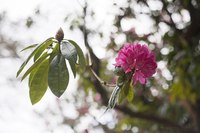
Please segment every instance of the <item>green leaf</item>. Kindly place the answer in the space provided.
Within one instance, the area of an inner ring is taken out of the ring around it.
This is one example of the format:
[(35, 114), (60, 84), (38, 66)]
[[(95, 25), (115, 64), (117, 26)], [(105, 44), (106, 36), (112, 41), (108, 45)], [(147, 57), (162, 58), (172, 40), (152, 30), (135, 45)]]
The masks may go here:
[(76, 63), (72, 60), (70, 59), (68, 60), (72, 71), (75, 79), (76, 75)]
[(126, 74), (125, 73), (122, 67), (115, 67), (114, 73), (118, 76), (122, 76)]
[(38, 67), (36, 66), (39, 66), (43, 61), (44, 60), (50, 55), (46, 53), (44, 53), (31, 67), (27, 70), (23, 76), (22, 75), (21, 81), (25, 78), (26, 78), (27, 75), (31, 73), (30, 72), (36, 68)]
[(121, 87), (123, 86), (126, 81), (126, 76), (125, 75), (121, 75), (121, 77), (120, 75), (117, 81), (117, 85)]
[(68, 60), (71, 68), (74, 75), (75, 78), (76, 76), (76, 66), (77, 56), (77, 52), (76, 47), (69, 42), (65, 40), (64, 40), (62, 41), (61, 42), (61, 52), (64, 57)]
[(86, 64), (85, 59), (83, 52), (76, 42), (75, 42), (72, 40), (68, 40), (71, 44), (75, 46), (78, 56), (79, 60), (78, 61), (78, 65), (79, 63), (80, 67), (82, 70), (83, 72), (86, 68)]
[(114, 108), (115, 104), (116, 104), (118, 99), (118, 95), (121, 89), (121, 87), (117, 86), (116, 86), (113, 91), (110, 97), (108, 104), (108, 108)]
[(132, 102), (134, 97), (134, 87), (132, 83), (131, 82), (128, 89), (128, 93), (127, 98), (128, 102)]
[(22, 64), (19, 69), (16, 76), (17, 78), (22, 71), (31, 58), (33, 57), (37, 49), (37, 47), (28, 57)]
[(122, 88), (123, 89), (126, 96), (128, 95), (130, 86), (131, 80), (129, 80), (125, 82)]
[[(123, 81), (124, 82), (120, 81), (119, 80), (121, 80), (119, 77), (118, 79), (118, 83), (119, 82), (123, 82), (120, 84), (122, 84), (122, 88), (119, 94), (118, 101), (120, 103), (124, 100), (125, 100), (128, 95), (130, 90), (129, 91), (130, 87), (130, 83), (131, 81), (130, 78), (127, 82), (127, 80)], [(121, 78), (123, 79), (125, 78)]]
[[(17, 78), (22, 71), (26, 65), (35, 54), (38, 49), (39, 49), (41, 45), (39, 45), (39, 46), (34, 49), (34, 50), (22, 64), (19, 69), (16, 76)], [(50, 39), (54, 39), (52, 38), (50, 38), (45, 41), (45, 42)]]
[(123, 89), (121, 89), (119, 93), (118, 99), (118, 103), (121, 104), (122, 102), (126, 97), (126, 96)]
[(48, 75), (49, 63), (49, 59), (47, 59), (43, 61), (40, 65), (41, 66), (38, 66), (37, 70), (36, 70), (31, 74), (29, 78), (30, 78), (29, 83), (30, 89), (29, 93), (32, 105), (33, 104), (34, 104), (40, 101), (41, 99), (44, 95), (47, 89), (48, 85), (48, 79), (47, 81)]
[(76, 47), (69, 42), (65, 40), (61, 41), (61, 52), (64, 57), (68, 60), (70, 59), (76, 63), (77, 59), (77, 54)]
[(58, 43), (56, 43), (54, 48), (51, 50), (53, 50), (51, 54), (50, 52), (50, 63), (52, 61), (55, 56), (59, 54), (60, 50), (59, 52), (60, 44)]
[(37, 71), (37, 68), (35, 69), (30, 73), (29, 77), (29, 81), (28, 82), (29, 88), (30, 88), (32, 80), (34, 76)]
[(44, 51), (46, 49), (53, 43), (53, 39), (52, 41), (53, 38), (50, 38), (48, 39), (40, 45), (40, 46), (37, 50), (34, 56), (34, 62), (39, 58)]
[(51, 88), (52, 93), (58, 97), (59, 97), (63, 94), (66, 89), (68, 85), (69, 79), (69, 75), (65, 60), (65, 58), (60, 54), (56, 56), (55, 57), (50, 64), (49, 72), (48, 77), (48, 83), (50, 90)]
[(20, 52), (27, 50), (31, 48), (33, 48), (37, 46), (39, 44), (32, 44), (34, 45), (30, 45), (21, 50)]

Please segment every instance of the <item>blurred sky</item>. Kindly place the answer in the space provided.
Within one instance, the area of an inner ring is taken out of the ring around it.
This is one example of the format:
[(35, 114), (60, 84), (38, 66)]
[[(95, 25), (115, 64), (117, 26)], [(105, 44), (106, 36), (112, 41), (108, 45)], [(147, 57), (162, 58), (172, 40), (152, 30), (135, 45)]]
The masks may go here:
[[(0, 133), (44, 133), (49, 132), (43, 117), (39, 117), (38, 113), (43, 113), (47, 107), (52, 108), (56, 106), (55, 99), (56, 99), (51, 93), (47, 93), (41, 101), (37, 104), (33, 106), (31, 104), (29, 98), (27, 83), (27, 80), (21, 83), (19, 79), (15, 79), (16, 72), (23, 60), (15, 59), (6, 59), (0, 59), (0, 66), (1, 70), (0, 81), (0, 91), (1, 89), (0, 98)], [(70, 7), (75, 9), (77, 4), (69, 0), (58, 0), (60, 1), (52, 0), (15, 0), (17, 1), (9, 0), (0, 0), (0, 12), (5, 11), (7, 16), (8, 21), (17, 22), (19, 21), (20, 23), (17, 27), (11, 28), (9, 23), (4, 25), (1, 30), (2, 32), (14, 40), (18, 40), (21, 44), (28, 45), (31, 43), (35, 43), (39, 41), (42, 41), (49, 37), (54, 35), (58, 28), (63, 25), (63, 20), (56, 14), (60, 14), (66, 12), (65, 8), (66, 9), (71, 10)], [(40, 7), (42, 9), (44, 17), (40, 20), (37, 23), (34, 27), (29, 30), (26, 29), (22, 21), (24, 21), (28, 16), (32, 16), (36, 8)], [(68, 133), (73, 132), (71, 128), (66, 126), (58, 128), (56, 125), (58, 119), (56, 118), (52, 120), (56, 123), (54, 125), (55, 133), (59, 133), (65, 129)], [(74, 109), (72, 108), (68, 108), (68, 115), (73, 117)], [(67, 91), (66, 95), (70, 95), (70, 90), (75, 88), (69, 87)], [(20, 53), (21, 56), (27, 56), (28, 53)], [(71, 86), (73, 83), (73, 78), (72, 80)], [(13, 79), (10, 81), (7, 79)], [(66, 8), (63, 7), (65, 4)]]
[[(73, 133), (74, 131), (68, 125), (62, 126), (59, 125), (60, 120), (59, 117), (49, 116), (47, 112), (45, 115), (46, 109), (51, 109), (55, 112), (59, 113), (58, 107), (56, 102), (59, 101), (48, 91), (40, 102), (33, 106), (31, 104), (29, 99), (29, 95), (27, 83), (27, 80), (20, 82), (20, 79), (15, 79), (16, 73), (22, 62), (26, 58), (30, 51), (22, 53), (19, 53), (22, 59), (5, 58), (0, 60), (1, 75), (0, 76), (0, 91), (1, 89), (0, 98), (0, 133), (58, 133)], [(6, 20), (0, 32), (11, 38), (20, 42), (20, 49), (27, 45), (43, 41), (47, 38), (53, 36), (60, 27), (62, 27), (67, 37), (68, 38), (76, 40), (83, 47), (83, 42), (77, 33), (72, 33), (72, 34), (65, 30), (66, 24), (63, 20), (64, 20), (65, 15), (72, 13), (81, 11), (80, 3), (76, 1), (66, 0), (15, 0), (17, 1), (9, 0), (0, 0), (0, 12), (6, 11)], [(34, 15), (35, 10), (40, 8), (41, 13), (41, 17), (36, 18), (37, 22), (33, 26), (32, 28), (28, 29), (25, 26), (25, 21), (27, 17)], [(70, 99), (71, 95), (76, 91), (75, 79), (70, 79), (70, 84), (67, 90), (63, 96), (59, 100), (61, 101), (65, 99), (66, 97)], [(73, 104), (69, 102), (64, 105), (67, 106), (65, 115), (69, 118), (77, 118), (77, 113)], [(99, 12), (103, 7), (108, 9), (112, 2), (107, 2), (103, 1), (94, 1), (93, 6), (98, 8)], [(92, 119), (82, 119), (80, 123), (85, 123), (77, 126), (77, 131), (81, 132), (91, 123)], [(103, 13), (105, 16), (106, 10), (102, 10), (99, 14), (98, 20), (104, 18)], [(48, 125), (50, 125), (53, 129), (49, 129)], [(13, 22), (13, 24), (7, 23), (8, 22)], [(15, 27), (15, 21), (17, 24)], [(102, 132), (99, 129), (98, 132)], [(41, 112), (42, 116), (39, 115)], [(111, 120), (113, 119), (107, 117)]]
[[(19, 79), (15, 79), (16, 73), (22, 62), (30, 51), (19, 54), (22, 59), (14, 59), (10, 58), (0, 59), (0, 66), (1, 70), (0, 81), (0, 133), (69, 133), (73, 133), (73, 130), (67, 125), (63, 127), (58, 126), (60, 119), (53, 116), (48, 116), (47, 114), (42, 117), (37, 114), (45, 114), (46, 109), (51, 109), (56, 111), (54, 112), (59, 112), (56, 102), (59, 101), (48, 91), (40, 102), (33, 106), (30, 103), (28, 91), (27, 80), (26, 80), (21, 83)], [(11, 24), (4, 22), (1, 32), (14, 40), (19, 41), (21, 46), (19, 48), (42, 41), (54, 35), (59, 28), (62, 27), (65, 33), (65, 37), (77, 41), (84, 50), (83, 42), (80, 33), (75, 32), (71, 33), (66, 30), (67, 25), (63, 21), (66, 15), (73, 13), (81, 12), (81, 2), (71, 0), (4, 0), (0, 0), (0, 12), (6, 11), (8, 21), (17, 22), (17, 27), (15, 23)], [(111, 7), (115, 0), (92, 0), (91, 4), (91, 9), (95, 10), (97, 15), (95, 23), (89, 22), (89, 25), (95, 27), (95, 26), (104, 22), (103, 30), (105, 33), (109, 30), (112, 24), (111, 21), (115, 18), (111, 15), (119, 12), (112, 8)], [(152, 25), (147, 16), (143, 15), (144, 16), (138, 16), (137, 22), (135, 19), (129, 20), (124, 20), (121, 27), (126, 31), (132, 27), (136, 27), (136, 32), (140, 34), (149, 32), (149, 29)], [(40, 8), (40, 17), (32, 17), (38, 21), (28, 30), (25, 26), (26, 17), (33, 16), (36, 9)], [(62, 101), (66, 97), (70, 99), (71, 95), (76, 91), (75, 79), (70, 79), (70, 85), (64, 95), (58, 100)], [(70, 118), (77, 118), (77, 113), (73, 104), (71, 102), (64, 104), (68, 106), (66, 116)], [(95, 53), (97, 53), (98, 57), (103, 58), (107, 54), (103, 48), (105, 45), (94, 48)], [(77, 127), (81, 133), (84, 129), (92, 120), (90, 119), (83, 119), (82, 124)], [(54, 131), (48, 130), (47, 121), (51, 121)], [(123, 42), (123, 37), (118, 36), (118, 43)], [(100, 112), (93, 110), (94, 116)], [(100, 40), (92, 40), (94, 44)], [(107, 116), (107, 121), (112, 119), (111, 117)], [(152, 8), (157, 8), (160, 6), (156, 6)], [(120, 2), (123, 6), (123, 1)], [(106, 43), (109, 40), (105, 39)], [(103, 41), (102, 44), (106, 44)], [(111, 62), (112, 65), (115, 62)], [(100, 129), (98, 132), (102, 132)]]

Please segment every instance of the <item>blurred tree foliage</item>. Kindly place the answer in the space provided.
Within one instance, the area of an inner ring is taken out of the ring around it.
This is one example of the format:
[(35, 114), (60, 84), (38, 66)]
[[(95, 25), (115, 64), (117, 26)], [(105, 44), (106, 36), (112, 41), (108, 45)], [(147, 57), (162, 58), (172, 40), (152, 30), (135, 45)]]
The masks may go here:
[[(139, 130), (139, 132), (158, 132), (162, 133), (175, 132), (185, 132), (187, 133), (200, 132), (200, 92), (199, 88), (200, 84), (200, 7), (200, 0), (128, 0), (124, 2), (123, 6), (119, 6), (117, 3), (113, 3), (113, 8), (116, 8), (119, 12), (115, 17), (113, 24), (114, 31), (110, 35), (110, 41), (105, 48), (107, 51), (115, 54), (123, 44), (118, 44), (116, 40), (116, 36), (124, 35), (126, 39), (123, 42), (145, 42), (155, 51), (159, 68), (158, 69), (154, 79), (153, 77), (145, 87), (138, 86), (134, 87), (134, 99), (130, 105), (126, 100), (114, 108), (119, 112), (118, 123), (112, 131), (115, 132), (133, 132)], [(88, 49), (91, 57), (93, 70), (105, 81), (112, 82), (113, 78), (112, 72), (108, 71), (106, 66), (109, 60), (108, 58), (100, 59), (96, 56), (89, 41), (93, 37), (98, 36), (102, 38), (105, 37), (103, 33), (97, 29), (92, 29), (87, 23), (87, 17), (95, 18), (95, 13), (90, 9), (90, 5), (85, 4), (83, 7), (83, 14), (79, 18), (72, 21), (71, 29), (78, 28), (82, 31), (84, 37), (85, 45)], [(107, 87), (102, 85), (95, 77), (90, 77), (89, 71), (84, 73), (79, 81), (79, 89), (84, 88), (87, 93), (89, 89), (94, 90), (94, 97), (99, 93), (101, 97), (101, 103), (106, 106), (110, 92)], [(138, 34), (136, 31), (137, 27), (133, 27), (127, 31), (123, 31), (122, 24), (124, 20), (138, 19), (140, 15), (143, 15), (149, 19), (152, 26), (147, 34)], [(167, 68), (159, 67), (165, 63), (166, 67)], [(138, 9), (133, 7), (140, 7)]]
[[(106, 125), (100, 123), (96, 124), (101, 127), (106, 132), (133, 132), (164, 133), (200, 133), (200, 90), (198, 90), (200, 85), (200, 0), (124, 0), (123, 5), (117, 3), (113, 3), (113, 7), (119, 12), (117, 14), (113, 14), (115, 19), (111, 28), (115, 29), (110, 34), (109, 42), (106, 44), (105, 49), (114, 58), (117, 52), (122, 47), (123, 43), (118, 44), (117, 37), (124, 36), (125, 38), (122, 42), (140, 42), (147, 43), (151, 49), (155, 52), (158, 64), (157, 74), (149, 80), (146, 86), (134, 86), (134, 98), (131, 102), (127, 102), (128, 99), (123, 100), (121, 104), (115, 107), (117, 124), (112, 128)], [(91, 58), (92, 68), (97, 75), (104, 81), (111, 83), (115, 82), (115, 78), (113, 72), (108, 69), (108, 65), (111, 57), (107, 57), (100, 59), (95, 53), (93, 49), (96, 45), (101, 45), (101, 41), (99, 44), (92, 44), (92, 39), (95, 38), (105, 39), (105, 33), (99, 28), (92, 28), (87, 21), (95, 21), (95, 14), (89, 3), (80, 3), (82, 6), (82, 14), (73, 15), (75, 14), (66, 16), (65, 21), (72, 22), (68, 29), (81, 31), (83, 36), (85, 45)], [(79, 113), (79, 118), (84, 116), (90, 114), (89, 108), (95, 105), (96, 109), (102, 107), (102, 105), (107, 106), (108, 100), (112, 90), (107, 86), (99, 81), (92, 73), (89, 69), (82, 74), (81, 74), (78, 81), (79, 85), (78, 89), (80, 93), (76, 94), (75, 101), (80, 101), (83, 105), (76, 108)], [(148, 33), (140, 34), (137, 31), (137, 27), (132, 27), (129, 31), (124, 31), (122, 25), (124, 21), (137, 20), (141, 15), (145, 16), (152, 25), (150, 28)], [(75, 125), (78, 121), (78, 119), (69, 121), (63, 117), (63, 124)], [(98, 105), (90, 103), (86, 99), (89, 95), (91, 91), (93, 98), (92, 103), (97, 101)], [(29, 19), (29, 23), (34, 21), (30, 18)], [(89, 132), (89, 128), (85, 132)], [(32, 23), (27, 25), (31, 26)]]

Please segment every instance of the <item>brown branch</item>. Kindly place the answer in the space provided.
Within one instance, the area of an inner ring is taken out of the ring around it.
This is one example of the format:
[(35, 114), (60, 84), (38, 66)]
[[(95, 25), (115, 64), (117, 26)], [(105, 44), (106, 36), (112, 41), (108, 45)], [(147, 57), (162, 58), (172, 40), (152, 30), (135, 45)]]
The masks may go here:
[(129, 108), (125, 106), (122, 106), (116, 105), (115, 108), (117, 110), (124, 113), (124, 114), (128, 115), (133, 118), (137, 118), (145, 120), (152, 122), (154, 122), (158, 124), (160, 124), (166, 127), (175, 128), (176, 128), (183, 132), (184, 133), (195, 133), (195, 131), (191, 129), (186, 128), (178, 124), (177, 123), (165, 118), (159, 117), (151, 114), (138, 112), (135, 112)]

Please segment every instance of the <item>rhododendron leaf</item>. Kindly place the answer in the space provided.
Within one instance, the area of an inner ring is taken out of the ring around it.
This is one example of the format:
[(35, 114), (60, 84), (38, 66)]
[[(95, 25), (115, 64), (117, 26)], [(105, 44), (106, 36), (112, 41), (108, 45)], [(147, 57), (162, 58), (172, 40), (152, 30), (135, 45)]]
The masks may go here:
[(59, 43), (56, 43), (54, 48), (51, 49), (53, 50), (50, 54), (50, 63), (52, 61), (55, 56), (59, 54), (60, 51), (59, 50), (60, 47), (58, 46), (60, 46)]
[(20, 52), (33, 48), (37, 46), (39, 44), (33, 44), (31, 45), (30, 45), (21, 50)]
[(129, 80), (130, 81), (126, 81), (123, 86), (122, 89), (123, 89), (126, 96), (127, 96), (129, 92), (130, 84), (131, 81)]
[[(26, 65), (35, 54), (37, 50), (42, 46), (40, 44), (39, 46), (34, 49), (34, 50), (22, 64), (19, 69), (16, 76), (17, 78), (22, 71)], [(42, 43), (42, 44), (48, 40), (53, 38), (50, 38), (48, 39)]]
[(43, 61), (44, 60), (50, 55), (46, 53), (44, 53), (31, 67), (27, 70), (23, 76), (22, 75), (21, 81), (25, 79), (27, 75), (28, 76), (29, 75), (31, 71), (37, 68)]
[(34, 75), (37, 71), (37, 69), (35, 69), (30, 73), (29, 77), (29, 81), (28, 82), (29, 88), (30, 88)]
[(77, 56), (77, 52), (76, 47), (66, 40), (63, 40), (61, 43), (61, 52), (64, 57), (68, 60), (72, 71), (74, 75), (75, 78), (76, 76), (76, 66)]
[(121, 87), (117, 86), (116, 86), (113, 91), (110, 97), (108, 104), (108, 108), (113, 108), (117, 102), (118, 98), (118, 95), (121, 89)]
[(126, 74), (125, 73), (122, 67), (115, 67), (114, 73), (118, 76), (122, 76)]
[(47, 79), (48, 75), (49, 61), (49, 59), (47, 59), (43, 61), (38, 68), (34, 71), (33, 72), (30, 76), (29, 85), (30, 89), (29, 93), (30, 95), (31, 103), (34, 104), (40, 101), (41, 99), (44, 95), (47, 89), (48, 85)]
[(128, 80), (126, 80), (122, 86), (122, 88), (119, 95), (118, 102), (120, 103), (124, 100), (125, 100), (128, 95), (129, 91), (130, 85), (131, 80), (126, 81)]
[(125, 81), (126, 81), (126, 76), (124, 75), (121, 76), (120, 75), (117, 81), (117, 86), (123, 87), (121, 86), (123, 86)]
[(69, 75), (65, 60), (65, 58), (60, 54), (58, 54), (58, 55), (54, 57), (54, 58), (50, 64), (50, 66), (48, 76), (48, 83), (49, 87), (53, 94), (57, 96), (58, 97), (60, 97), (65, 91), (68, 85), (69, 79)]
[(128, 90), (127, 99), (129, 102), (132, 102), (134, 97), (134, 87), (132, 83), (130, 83), (129, 86)]
[(76, 47), (69, 42), (65, 40), (61, 41), (61, 52), (64, 57), (68, 60), (70, 59), (71, 60), (75, 62), (76, 64), (77, 58), (77, 54)]
[(48, 39), (40, 45), (40, 46), (37, 50), (34, 56), (34, 62), (39, 58), (44, 51), (46, 49), (53, 43), (53, 39), (52, 41), (53, 38), (50, 38)]
[(75, 79), (76, 75), (76, 63), (72, 60), (70, 59), (68, 60), (72, 71)]
[(118, 99), (118, 103), (121, 104), (126, 97), (126, 96), (123, 89), (121, 89), (119, 93)]
[(80, 66), (80, 68), (83, 72), (86, 68), (86, 64), (85, 59), (83, 52), (77, 43), (72, 40), (68, 40), (71, 44), (75, 46), (78, 56), (79, 60), (78, 58), (78, 63)]

